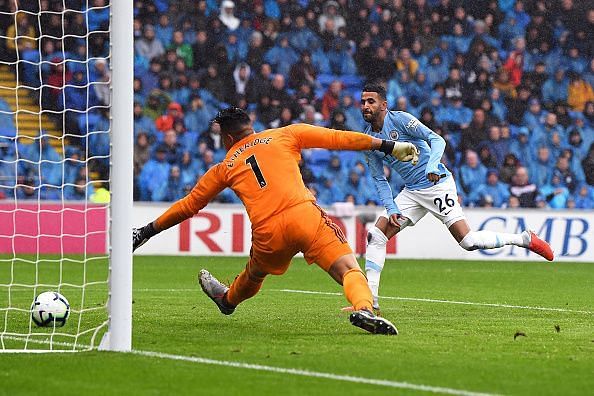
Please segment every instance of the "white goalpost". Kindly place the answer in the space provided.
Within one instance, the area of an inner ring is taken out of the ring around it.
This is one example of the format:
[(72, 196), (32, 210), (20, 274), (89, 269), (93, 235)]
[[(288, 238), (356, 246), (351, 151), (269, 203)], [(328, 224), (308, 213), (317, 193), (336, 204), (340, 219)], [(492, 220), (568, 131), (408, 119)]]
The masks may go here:
[[(133, 156), (133, 2), (114, 0), (48, 0), (26, 1), (13, 0), (5, 9), (0, 6), (0, 90), (0, 352), (67, 352), (93, 350), (130, 351), (132, 338), (132, 244)], [(31, 318), (32, 302), (36, 296), (48, 290), (64, 295), (70, 304), (70, 314), (64, 326), (38, 327)]]

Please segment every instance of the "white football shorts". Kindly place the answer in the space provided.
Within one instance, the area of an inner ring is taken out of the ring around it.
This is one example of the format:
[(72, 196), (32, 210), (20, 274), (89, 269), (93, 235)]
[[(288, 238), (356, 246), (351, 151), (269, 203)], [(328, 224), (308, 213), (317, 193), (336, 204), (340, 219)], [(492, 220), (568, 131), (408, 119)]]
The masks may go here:
[[(466, 219), (458, 200), (457, 189), (453, 176), (448, 176), (447, 179), (440, 183), (428, 188), (417, 190), (410, 190), (405, 187), (396, 197), (394, 201), (403, 216), (407, 217), (410, 221), (407, 225), (413, 226), (429, 212), (437, 218), (449, 228), (454, 223), (459, 220)], [(385, 210), (382, 216), (387, 218), (387, 213)]]

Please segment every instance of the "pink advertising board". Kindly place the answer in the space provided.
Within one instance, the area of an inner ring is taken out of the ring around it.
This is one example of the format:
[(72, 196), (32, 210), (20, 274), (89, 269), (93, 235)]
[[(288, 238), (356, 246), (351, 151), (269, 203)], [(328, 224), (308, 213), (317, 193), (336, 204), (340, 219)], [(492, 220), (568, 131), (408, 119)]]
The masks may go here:
[(0, 202), (0, 254), (85, 254), (105, 254), (107, 249), (107, 207), (103, 205), (95, 205), (80, 203), (27, 203), (10, 201)]

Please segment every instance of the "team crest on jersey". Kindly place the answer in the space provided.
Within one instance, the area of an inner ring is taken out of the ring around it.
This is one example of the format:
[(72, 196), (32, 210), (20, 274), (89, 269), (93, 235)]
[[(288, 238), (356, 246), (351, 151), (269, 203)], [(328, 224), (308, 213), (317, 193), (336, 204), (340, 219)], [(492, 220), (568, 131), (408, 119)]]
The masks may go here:
[(389, 137), (393, 140), (398, 140), (399, 134), (397, 130), (393, 130), (389, 132)]

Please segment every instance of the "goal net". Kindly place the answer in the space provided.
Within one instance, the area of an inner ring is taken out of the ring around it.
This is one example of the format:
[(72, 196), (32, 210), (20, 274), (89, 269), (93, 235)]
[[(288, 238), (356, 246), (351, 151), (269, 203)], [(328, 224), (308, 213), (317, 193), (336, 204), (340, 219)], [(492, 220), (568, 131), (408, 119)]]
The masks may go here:
[[(124, 270), (125, 290), (114, 291), (113, 279), (117, 278), (117, 251), (128, 241), (127, 250), (132, 250), (128, 237), (114, 244), (116, 235), (130, 234), (130, 228), (114, 232), (118, 225), (110, 220), (122, 206), (114, 202), (132, 200), (131, 194), (115, 188), (122, 176), (131, 176), (131, 171), (120, 172), (116, 158), (123, 157), (113, 139), (123, 120), (115, 121), (113, 108), (124, 102), (111, 90), (117, 82), (114, 58), (117, 29), (111, 29), (117, 21), (108, 0), (11, 0), (0, 8), (0, 145), (0, 351), (77, 351), (98, 348), (125, 350), (130, 348), (129, 335), (122, 345), (114, 346), (112, 331), (118, 320), (129, 327), (130, 318), (129, 301), (120, 300), (121, 314), (112, 310), (122, 295), (131, 301), (131, 257), (125, 252), (119, 259), (128, 260), (128, 268)], [(32, 303), (37, 295), (47, 291), (59, 292), (70, 302), (70, 314), (63, 328), (51, 323), (46, 327), (38, 327), (31, 318)], [(121, 5), (123, 19), (131, 15), (131, 6)], [(131, 126), (128, 131), (130, 143), (121, 145), (131, 153)]]

